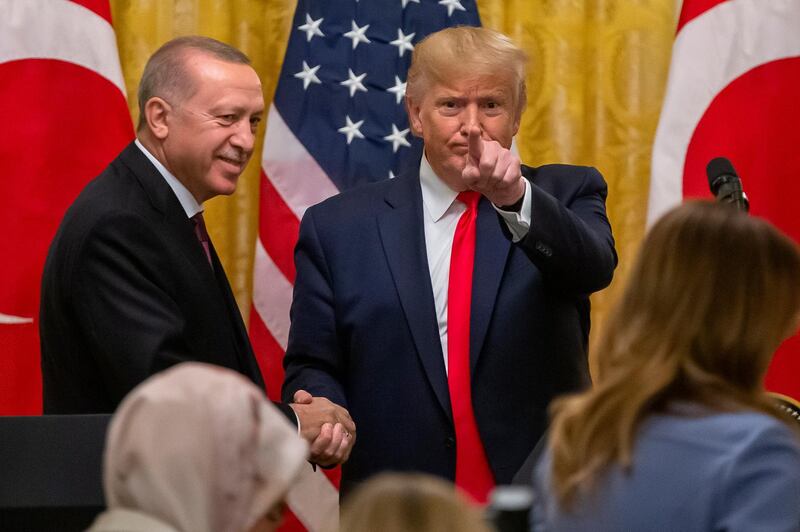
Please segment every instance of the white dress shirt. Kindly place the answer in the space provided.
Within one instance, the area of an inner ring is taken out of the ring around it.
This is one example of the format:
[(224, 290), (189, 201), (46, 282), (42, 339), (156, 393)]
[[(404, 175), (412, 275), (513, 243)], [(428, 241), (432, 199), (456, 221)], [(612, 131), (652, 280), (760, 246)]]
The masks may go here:
[(137, 138), (135, 142), (136, 145), (156, 168), (173, 191), (189, 219), (197, 214), (203, 212), (203, 208), (196, 200), (189, 190), (157, 159), (143, 146)]
[[(466, 210), (466, 204), (455, 200), (458, 194), (436, 175), (423, 153), (420, 168), (420, 177), (423, 205), (424, 228), (427, 257), (432, 286), (439, 332), (446, 372), (448, 365), (447, 323), (447, 304), (449, 281), (449, 272), (452, 243), (459, 218)], [(530, 183), (525, 179), (525, 191), (522, 206), (519, 213), (500, 210), (495, 205), (495, 209), (502, 216), (513, 237), (513, 241), (517, 242), (527, 234), (531, 223), (531, 196)]]

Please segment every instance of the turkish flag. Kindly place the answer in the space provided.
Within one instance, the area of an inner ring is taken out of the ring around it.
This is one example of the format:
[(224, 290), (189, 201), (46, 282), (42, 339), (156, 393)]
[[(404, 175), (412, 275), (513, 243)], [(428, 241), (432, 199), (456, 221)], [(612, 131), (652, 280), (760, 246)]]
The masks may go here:
[(0, 177), (4, 183), (0, 201), (0, 377), (0, 415), (41, 413), (41, 379), (38, 328), (38, 318), (41, 274), (49, 245), (65, 211), (88, 181), (99, 173), (133, 138), (133, 129), (128, 109), (108, 0), (61, 1), (41, 0), (0, 0), (0, 115), (4, 122), (0, 130)]
[[(800, 243), (800, 217), (794, 204), (800, 201), (800, 45), (800, 0), (685, 0), (679, 21), (666, 95), (654, 146), (648, 219), (649, 224), (685, 197), (710, 197), (704, 166), (715, 157), (722, 156), (730, 159), (739, 174), (750, 201), (750, 213), (767, 219)], [(766, 385), (769, 390), (800, 399), (800, 336), (796, 335), (783, 343), (767, 373)]]

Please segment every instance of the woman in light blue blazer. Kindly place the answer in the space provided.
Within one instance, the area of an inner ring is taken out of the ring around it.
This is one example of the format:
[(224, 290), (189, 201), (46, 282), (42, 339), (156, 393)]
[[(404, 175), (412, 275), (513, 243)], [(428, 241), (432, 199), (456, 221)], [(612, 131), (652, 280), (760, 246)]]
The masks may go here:
[(644, 243), (624, 294), (610, 316), (597, 350), (597, 371), (593, 389), (556, 401), (547, 449), (534, 472), (535, 501), (530, 525), (534, 531), (800, 531), (800, 440), (793, 420), (777, 409), (763, 391), (763, 378), (772, 354), (782, 340), (797, 330), (800, 313), (800, 253), (796, 244), (768, 223), (724, 205), (692, 201), (669, 212), (652, 228)]

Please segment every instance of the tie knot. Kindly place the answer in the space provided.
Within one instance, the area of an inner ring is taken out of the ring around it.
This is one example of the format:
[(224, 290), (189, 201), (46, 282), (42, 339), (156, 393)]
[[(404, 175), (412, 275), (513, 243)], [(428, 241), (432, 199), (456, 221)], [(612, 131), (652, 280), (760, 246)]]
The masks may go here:
[(468, 210), (473, 209), (477, 206), (481, 196), (479, 192), (473, 191), (463, 191), (458, 194), (456, 200), (460, 201), (466, 205)]

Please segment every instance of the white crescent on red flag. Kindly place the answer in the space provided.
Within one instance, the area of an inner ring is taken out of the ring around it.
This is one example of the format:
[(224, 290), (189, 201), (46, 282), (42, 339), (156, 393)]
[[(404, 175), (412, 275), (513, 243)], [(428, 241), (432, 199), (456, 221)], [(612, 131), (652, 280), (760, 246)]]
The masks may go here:
[(64, 212), (87, 182), (100, 171), (134, 138), (108, 0), (0, 0), (0, 111), (4, 124), (0, 131), (0, 175), (5, 182), (0, 200), (0, 398), (0, 414), (35, 414), (41, 412), (41, 386), (38, 323), (40, 280), (46, 253)]
[[(653, 151), (648, 225), (685, 197), (710, 197), (705, 167), (712, 158), (720, 156), (730, 159), (740, 176), (749, 199), (751, 214), (768, 219), (800, 243), (800, 221), (795, 204), (800, 198), (800, 106), (797, 102), (800, 91), (800, 0), (685, 0), (674, 45), (667, 89)], [(766, 383), (767, 389), (800, 399), (800, 336), (796, 335), (784, 343), (778, 351), (768, 372)]]

